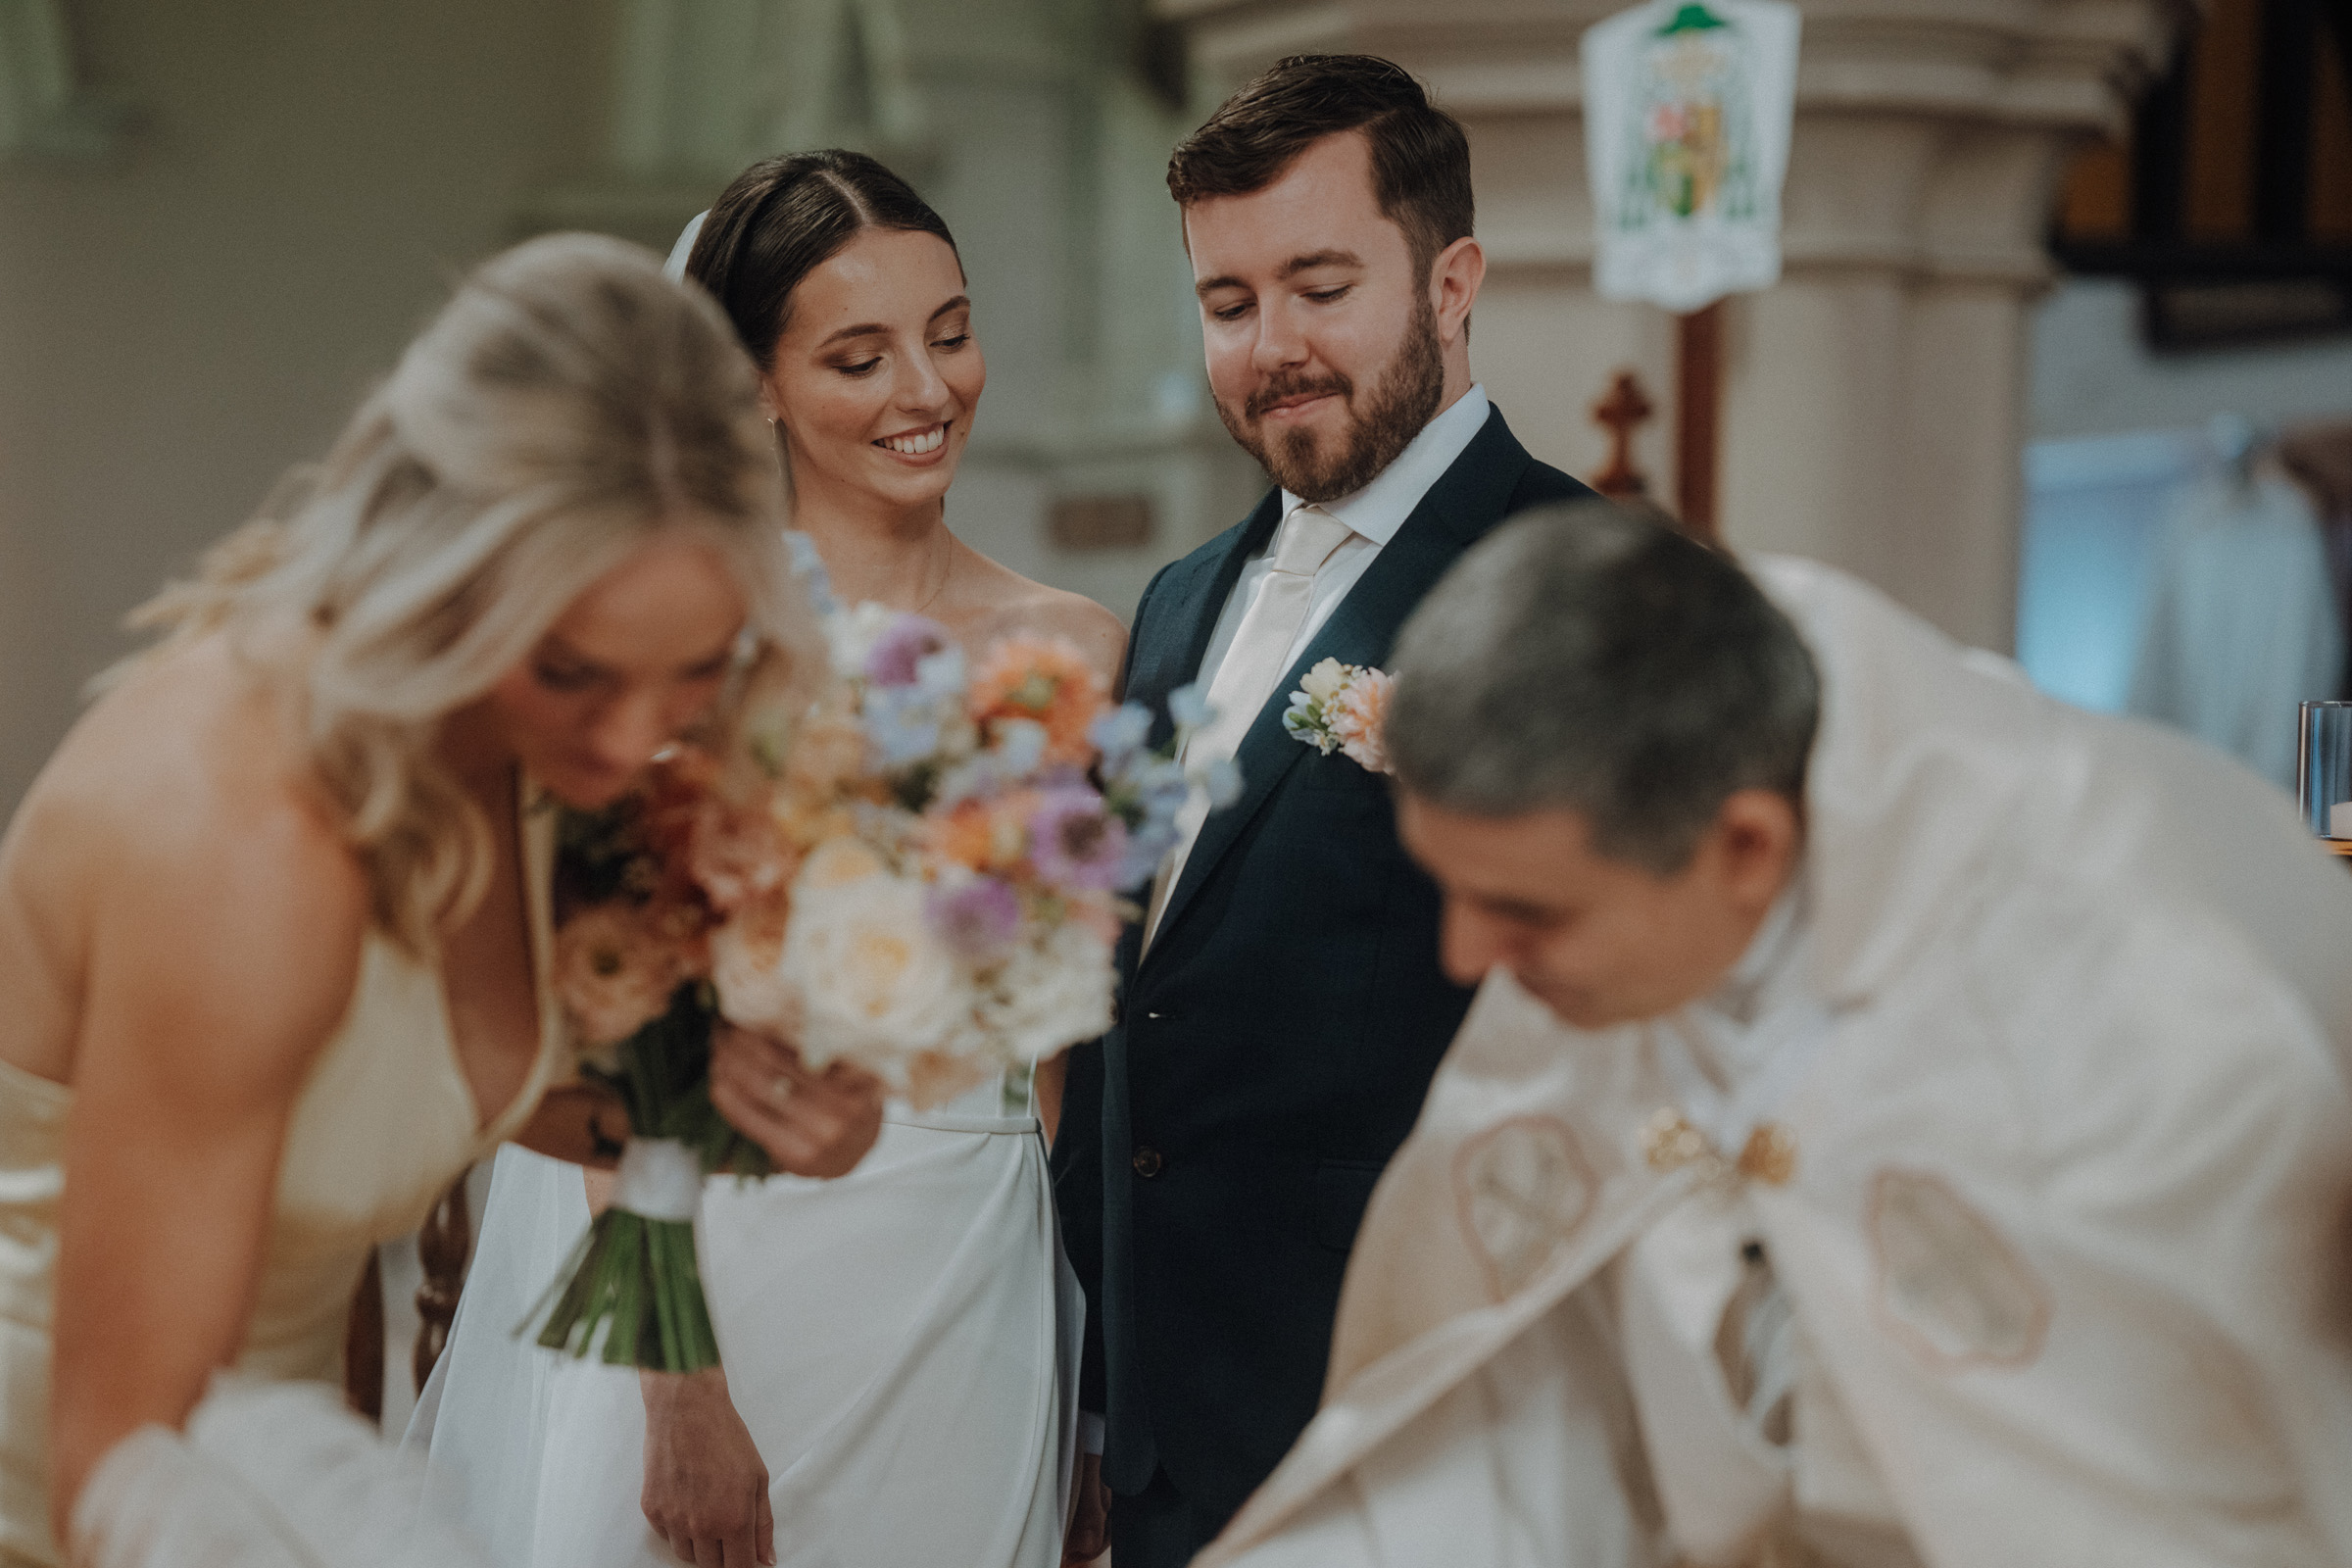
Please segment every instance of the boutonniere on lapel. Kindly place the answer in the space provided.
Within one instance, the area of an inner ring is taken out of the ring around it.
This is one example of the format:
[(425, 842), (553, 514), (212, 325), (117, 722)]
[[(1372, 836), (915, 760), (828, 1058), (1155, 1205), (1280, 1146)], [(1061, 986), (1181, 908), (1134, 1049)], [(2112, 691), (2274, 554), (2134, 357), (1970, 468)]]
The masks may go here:
[(1379, 669), (1348, 664), (1327, 658), (1310, 668), (1283, 716), (1284, 727), (1296, 740), (1314, 746), (1323, 756), (1339, 750), (1369, 771), (1386, 774), (1392, 770), (1382, 736), (1394, 682), (1389, 674)]

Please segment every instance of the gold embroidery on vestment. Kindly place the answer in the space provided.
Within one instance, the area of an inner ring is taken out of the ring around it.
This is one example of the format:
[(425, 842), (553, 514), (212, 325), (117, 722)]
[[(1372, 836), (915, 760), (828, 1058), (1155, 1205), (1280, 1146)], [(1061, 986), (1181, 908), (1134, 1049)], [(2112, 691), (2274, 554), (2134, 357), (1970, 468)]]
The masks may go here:
[(1654, 1170), (1667, 1173), (1695, 1163), (1706, 1167), (1708, 1179), (1719, 1181), (1745, 1179), (1782, 1187), (1793, 1178), (1797, 1157), (1796, 1135), (1781, 1122), (1760, 1122), (1751, 1133), (1736, 1161), (1725, 1158), (1712, 1142), (1680, 1111), (1669, 1105), (1656, 1111), (1642, 1128), (1641, 1141), (1645, 1159)]

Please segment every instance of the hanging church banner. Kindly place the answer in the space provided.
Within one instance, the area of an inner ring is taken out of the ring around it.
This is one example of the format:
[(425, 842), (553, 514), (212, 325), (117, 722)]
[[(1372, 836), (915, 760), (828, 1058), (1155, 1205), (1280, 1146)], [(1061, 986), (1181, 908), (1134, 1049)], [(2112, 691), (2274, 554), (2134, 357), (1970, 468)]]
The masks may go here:
[(1651, 0), (1590, 27), (1582, 45), (1588, 160), (1595, 223), (1594, 287), (1605, 298), (1649, 301), (1677, 313), (1695, 311), (1731, 293), (1770, 286), (1780, 274), (1780, 194), (1788, 159), (1800, 24), (1798, 6), (1779, 0)]

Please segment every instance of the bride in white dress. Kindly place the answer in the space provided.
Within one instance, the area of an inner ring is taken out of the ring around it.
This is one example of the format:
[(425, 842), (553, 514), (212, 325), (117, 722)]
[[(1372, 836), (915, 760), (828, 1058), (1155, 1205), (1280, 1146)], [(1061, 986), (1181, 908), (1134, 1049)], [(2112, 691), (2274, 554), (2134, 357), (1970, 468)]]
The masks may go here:
[[(1061, 1258), (1040, 1130), (1056, 1109), (1058, 1077), (1051, 1067), (1016, 1095), (995, 1081), (927, 1113), (892, 1103), (873, 1153), (842, 1180), (712, 1178), (704, 1195), (701, 1263), (724, 1368), (681, 1378), (559, 1359), (513, 1333), (588, 1221), (599, 1178), (514, 1149), (499, 1157), (474, 1264), (450, 1340), (411, 1430), (453, 1507), (514, 1568), (626, 1568), (674, 1562), (872, 1568), (901, 1564), (1054, 1568), (1061, 1559), (1083, 1299)], [(938, 619), (973, 650), (1014, 630), (1066, 636), (1110, 680), (1124, 645), (1123, 627), (1097, 604), (1019, 578), (949, 532), (943, 507), (986, 376), (960, 265), (945, 223), (896, 175), (861, 154), (819, 152), (769, 160), (744, 172), (680, 243), (688, 273), (714, 294), (756, 361), (793, 496), (793, 522), (812, 536), (841, 600), (879, 602)]]

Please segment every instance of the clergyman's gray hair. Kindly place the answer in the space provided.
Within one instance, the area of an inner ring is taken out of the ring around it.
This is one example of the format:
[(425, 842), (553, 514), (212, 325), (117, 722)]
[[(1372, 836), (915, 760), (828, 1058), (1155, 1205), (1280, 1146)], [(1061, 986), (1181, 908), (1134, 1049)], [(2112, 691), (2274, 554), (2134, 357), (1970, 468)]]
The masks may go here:
[(1584, 503), (1525, 513), (1471, 549), (1430, 593), (1402, 630), (1392, 663), (1396, 683), (1384, 740), (1402, 788), (1446, 809), (1494, 818), (1563, 807), (1586, 816), (1596, 851), (1666, 876), (1682, 869), (1730, 794), (1748, 787), (1775, 790), (1799, 803), (1819, 711), (1818, 670), (1793, 625), (1727, 556), (1601, 503)]

